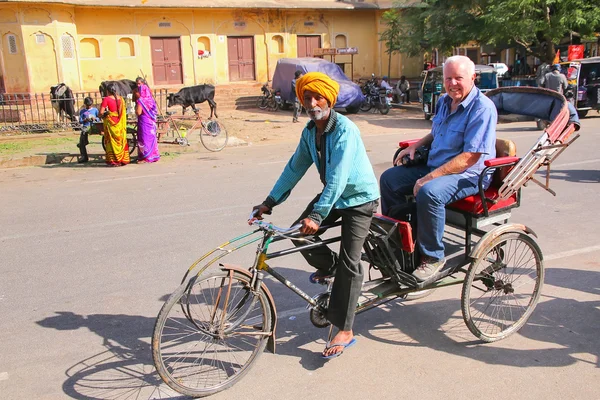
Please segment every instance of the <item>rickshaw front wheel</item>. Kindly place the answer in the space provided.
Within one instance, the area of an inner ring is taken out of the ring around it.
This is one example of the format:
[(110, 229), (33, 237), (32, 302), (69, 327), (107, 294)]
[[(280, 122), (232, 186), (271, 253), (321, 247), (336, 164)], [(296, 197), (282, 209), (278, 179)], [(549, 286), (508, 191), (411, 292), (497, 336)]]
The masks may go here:
[(464, 321), (471, 332), (478, 338), (485, 342), (493, 342), (503, 339), (516, 332), (524, 325), (537, 305), (541, 292), (544, 276), (543, 260), (540, 248), (532, 238), (523, 232), (512, 231), (503, 234), (491, 241), (481, 253), (481, 256), (471, 262), (462, 289), (461, 307)]
[(257, 293), (252, 289), (251, 278), (238, 272), (223, 271), (204, 276), (195, 276), (180, 286), (165, 302), (156, 320), (152, 339), (153, 361), (159, 375), (168, 386), (182, 394), (194, 397), (204, 397), (225, 390), (241, 379), (248, 371), (263, 351), (272, 332), (272, 310), (266, 294), (262, 289)]

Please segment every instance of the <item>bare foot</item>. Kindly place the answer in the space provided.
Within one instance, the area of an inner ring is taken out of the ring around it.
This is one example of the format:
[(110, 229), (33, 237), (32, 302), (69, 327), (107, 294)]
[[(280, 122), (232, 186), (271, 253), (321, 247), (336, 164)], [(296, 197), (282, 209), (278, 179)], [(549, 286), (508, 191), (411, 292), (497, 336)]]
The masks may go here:
[[(353, 339), (353, 334), (352, 329), (348, 331), (339, 331), (330, 342), (321, 355), (324, 357), (330, 357), (337, 353), (341, 353), (345, 350), (345, 345), (349, 344)], [(338, 345), (330, 346), (333, 344), (340, 344)]]

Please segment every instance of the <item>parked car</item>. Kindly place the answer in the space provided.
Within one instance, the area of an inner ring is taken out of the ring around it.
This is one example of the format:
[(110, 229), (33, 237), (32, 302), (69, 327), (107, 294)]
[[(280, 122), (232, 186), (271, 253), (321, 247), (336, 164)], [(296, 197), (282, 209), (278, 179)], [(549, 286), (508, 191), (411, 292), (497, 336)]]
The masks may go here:
[(338, 65), (320, 58), (307, 58), (283, 58), (278, 61), (274, 72), (272, 86), (275, 90), (279, 90), (281, 97), (284, 102), (291, 102), (293, 97), (291, 91), (291, 81), (293, 80), (295, 71), (300, 70), (304, 72), (321, 72), (326, 74), (340, 84), (340, 91), (334, 108), (345, 108), (347, 112), (352, 113), (358, 112), (361, 105), (364, 101), (364, 96), (359, 86), (347, 77)]
[(508, 66), (504, 63), (491, 63), (487, 65), (494, 67), (493, 68), (495, 69), (498, 76), (499, 77), (501, 77), (505, 75), (508, 71)]

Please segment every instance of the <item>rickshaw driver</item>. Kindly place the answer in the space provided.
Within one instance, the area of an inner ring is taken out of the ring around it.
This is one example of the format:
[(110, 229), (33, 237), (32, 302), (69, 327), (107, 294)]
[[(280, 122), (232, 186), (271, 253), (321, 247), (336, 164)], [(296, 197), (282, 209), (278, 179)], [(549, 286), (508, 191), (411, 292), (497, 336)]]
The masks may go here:
[[(479, 174), (484, 169), (484, 161), (495, 157), (495, 151), (497, 112), (494, 103), (483, 94), (475, 85), (475, 64), (466, 56), (451, 56), (443, 66), (444, 85), (447, 95), (440, 96), (438, 111), (433, 119), (432, 131), (416, 143), (401, 151), (393, 162), (395, 166), (385, 171), (380, 178), (380, 187), (382, 198), (382, 213), (388, 216), (392, 207), (406, 204), (408, 196), (413, 195), (416, 201), (417, 223), (417, 244), (422, 257), (421, 263), (413, 273), (418, 280), (424, 281), (440, 271), (445, 264), (444, 246), (442, 242), (445, 223), (445, 205), (477, 193), (478, 189), (477, 185)], [(409, 167), (401, 166), (401, 159), (408, 154), (412, 160), (418, 147), (429, 146), (430, 150), (426, 163)], [(491, 173), (484, 180), (484, 188), (488, 187), (491, 180)]]
[(327, 226), (341, 218), (341, 240), (339, 256), (325, 245), (301, 252), (308, 262), (318, 270), (310, 277), (311, 282), (318, 283), (328, 276), (335, 275), (327, 311), (327, 319), (339, 330), (323, 351), (322, 356), (328, 359), (341, 355), (345, 349), (356, 342), (352, 330), (356, 306), (363, 282), (363, 271), (360, 260), (363, 244), (368, 234), (373, 214), (377, 210), (379, 195), (378, 184), (357, 126), (345, 116), (338, 114), (333, 110), (339, 91), (339, 84), (321, 72), (310, 72), (298, 79), (296, 85), (296, 95), (306, 110), (310, 120), (302, 131), (300, 142), (269, 195), (263, 203), (254, 207), (255, 217), (261, 219), (262, 214), (269, 214), (274, 207), (286, 200), (292, 190), (313, 163), (318, 169), (323, 189), (310, 203), (295, 223), (302, 222), (301, 234), (314, 235), (321, 225)]

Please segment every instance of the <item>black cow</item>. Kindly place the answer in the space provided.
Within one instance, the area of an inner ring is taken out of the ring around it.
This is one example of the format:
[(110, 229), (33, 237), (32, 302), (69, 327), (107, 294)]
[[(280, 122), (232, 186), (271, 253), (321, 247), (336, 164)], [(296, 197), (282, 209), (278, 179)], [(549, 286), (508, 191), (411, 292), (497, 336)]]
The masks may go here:
[(77, 118), (75, 108), (75, 101), (74, 96), (72, 90), (68, 86), (63, 83), (60, 83), (56, 85), (51, 87), (50, 92), (51, 103), (53, 107), (57, 114), (57, 117), (59, 121), (65, 116), (68, 116), (72, 122), (76, 122)]
[(199, 104), (208, 101), (211, 111), (210, 119), (213, 115), (218, 118), (217, 111), (217, 105), (215, 101), (214, 102), (215, 88), (213, 85), (205, 84), (195, 86), (183, 88), (178, 92), (174, 94), (169, 94), (167, 98), (167, 107), (171, 107), (177, 105), (181, 105), (183, 109), (183, 114), (185, 114), (186, 108), (191, 106), (197, 115), (198, 111), (195, 107), (195, 104)]
[(123, 80), (109, 81), (102, 81), (99, 87), (99, 91), (102, 97), (106, 97), (108, 95), (107, 88), (109, 85), (114, 84), (117, 89), (117, 94), (123, 97), (127, 97), (128, 94), (132, 94), (134, 90), (137, 86), (136, 82), (128, 79), (121, 79)]

